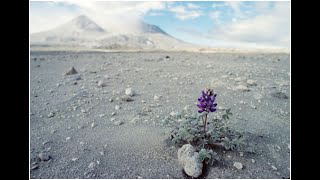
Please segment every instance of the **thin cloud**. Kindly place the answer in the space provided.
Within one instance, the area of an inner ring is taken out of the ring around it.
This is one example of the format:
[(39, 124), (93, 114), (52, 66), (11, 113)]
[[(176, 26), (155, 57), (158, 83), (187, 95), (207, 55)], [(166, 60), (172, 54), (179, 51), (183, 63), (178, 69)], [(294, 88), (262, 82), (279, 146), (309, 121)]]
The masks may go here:
[(216, 27), (211, 30), (211, 37), (221, 42), (230, 42), (230, 44), (235, 44), (263, 46), (284, 47), (289, 47), (290, 41), (290, 4), (287, 2), (277, 2), (274, 7), (270, 10), (266, 11), (262, 14), (257, 16), (239, 20), (232, 22)]
[(174, 6), (176, 7), (172, 7), (168, 10), (170, 11), (174, 13), (175, 13), (175, 17), (181, 20), (194, 19), (198, 18), (199, 17), (204, 15), (204, 13), (202, 11), (198, 10), (191, 10), (194, 8), (191, 8), (191, 9), (185, 6)]

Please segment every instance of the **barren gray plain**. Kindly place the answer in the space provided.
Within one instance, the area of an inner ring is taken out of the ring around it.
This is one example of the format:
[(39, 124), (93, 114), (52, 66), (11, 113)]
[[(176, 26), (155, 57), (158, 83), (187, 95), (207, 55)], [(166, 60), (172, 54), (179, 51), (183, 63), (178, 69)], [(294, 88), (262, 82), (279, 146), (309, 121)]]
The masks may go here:
[[(222, 160), (209, 167), (202, 178), (290, 178), (290, 55), (283, 53), (214, 53), (210, 54), (181, 52), (134, 52), (130, 53), (120, 52), (39, 52), (31, 51), (30, 60), (30, 178), (102, 178), (106, 179), (119, 178), (162, 178), (167, 179), (186, 178), (182, 172), (182, 167), (178, 164), (177, 151), (167, 140), (172, 127), (163, 125), (163, 119), (171, 113), (187, 109), (197, 112), (197, 99), (204, 88), (212, 88), (217, 94), (218, 111), (209, 115), (218, 114), (225, 108), (231, 108), (233, 115), (229, 121), (231, 127), (248, 135), (248, 141), (255, 149), (251, 152), (236, 152), (216, 149)], [(128, 86), (135, 91), (131, 102), (122, 99)], [(64, 75), (73, 66), (79, 73), (72, 75)], [(243, 167), (240, 171), (233, 166), (234, 162), (241, 162)]]

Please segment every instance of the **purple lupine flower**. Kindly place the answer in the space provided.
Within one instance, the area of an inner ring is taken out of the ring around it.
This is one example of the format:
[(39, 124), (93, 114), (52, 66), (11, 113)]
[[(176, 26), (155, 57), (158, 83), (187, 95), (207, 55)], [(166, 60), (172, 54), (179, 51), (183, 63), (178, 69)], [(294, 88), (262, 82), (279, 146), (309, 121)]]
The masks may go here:
[(213, 90), (211, 89), (207, 89), (209, 90), (202, 91), (202, 95), (198, 100), (199, 103), (197, 105), (199, 109), (198, 112), (201, 113), (205, 111), (209, 113), (210, 112), (215, 112), (216, 110), (217, 102), (216, 104), (215, 99), (217, 94), (214, 94)]

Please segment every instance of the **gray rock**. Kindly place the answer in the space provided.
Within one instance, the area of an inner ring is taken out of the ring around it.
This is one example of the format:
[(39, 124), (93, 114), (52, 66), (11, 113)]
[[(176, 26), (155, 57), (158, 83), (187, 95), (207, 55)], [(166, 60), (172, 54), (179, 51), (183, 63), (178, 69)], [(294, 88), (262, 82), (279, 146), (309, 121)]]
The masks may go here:
[(257, 85), (256, 81), (250, 79), (248, 80), (247, 81), (247, 85), (252, 86), (256, 86)]
[(234, 79), (237, 83), (238, 82), (242, 81), (242, 78), (240, 77), (238, 77)]
[(118, 121), (114, 122), (114, 125), (122, 125), (123, 123), (123, 121)]
[(281, 99), (288, 99), (287, 95), (285, 93), (281, 92), (272, 92), (271, 95), (273, 97)]
[(275, 166), (271, 165), (271, 168), (276, 171), (278, 170)]
[(77, 74), (78, 73), (74, 67), (69, 68), (71, 69), (64, 75), (70, 75)]
[(121, 107), (118, 105), (116, 105), (115, 108), (115, 110), (119, 110)]
[(243, 167), (242, 163), (238, 162), (234, 162), (233, 166), (237, 168), (239, 170), (241, 170)]
[(132, 88), (128, 88), (125, 90), (125, 94), (128, 96), (133, 96), (134, 94), (134, 92)]
[(183, 166), (185, 165), (186, 160), (194, 155), (195, 150), (193, 146), (189, 144), (186, 144), (182, 146), (178, 151), (178, 159), (179, 163)]
[(129, 97), (131, 96), (126, 95), (124, 96), (123, 97), (122, 95), (121, 100), (124, 101), (128, 102), (133, 101), (133, 98)]
[(93, 169), (95, 167), (95, 163), (93, 162), (91, 162), (88, 166), (89, 169)]
[(37, 165), (33, 165), (31, 168), (31, 170), (34, 170), (39, 168), (39, 165), (35, 164)]
[(199, 177), (202, 173), (203, 164), (202, 163), (199, 157), (199, 155), (196, 151), (192, 157), (186, 159), (185, 163), (184, 170), (186, 174), (195, 178)]
[(54, 112), (50, 112), (47, 117), (49, 118), (54, 117), (55, 113)]
[(47, 161), (51, 158), (50, 157), (48, 154), (44, 153), (40, 153), (38, 156), (41, 161)]
[(98, 85), (99, 87), (103, 87), (107, 86), (106, 82), (102, 81), (104, 80), (99, 80), (101, 81), (98, 81)]
[(237, 85), (239, 86), (235, 87), (235, 90), (239, 91), (246, 92), (250, 91), (247, 86), (241, 85)]

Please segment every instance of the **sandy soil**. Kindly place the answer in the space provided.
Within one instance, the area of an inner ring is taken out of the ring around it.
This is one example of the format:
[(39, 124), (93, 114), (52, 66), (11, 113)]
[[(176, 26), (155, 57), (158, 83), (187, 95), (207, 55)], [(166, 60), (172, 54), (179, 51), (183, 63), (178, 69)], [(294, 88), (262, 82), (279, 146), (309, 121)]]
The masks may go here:
[[(201, 90), (207, 87), (213, 88), (218, 95), (217, 100), (219, 109), (231, 108), (234, 115), (230, 121), (231, 127), (248, 135), (250, 144), (254, 147), (254, 152), (233, 152), (216, 149), (223, 159), (208, 169), (203, 178), (290, 178), (290, 55), (283, 53), (219, 53), (213, 54), (178, 52), (174, 53), (156, 52), (149, 53), (73, 52), (32, 52), (30, 58), (30, 177), (32, 178), (185, 178), (177, 159), (177, 149), (167, 143), (171, 127), (163, 126), (163, 119), (172, 112), (182, 111), (185, 107), (196, 112), (196, 102)], [(136, 92), (130, 102), (120, 100), (129, 86)], [(79, 72), (74, 75), (64, 75), (72, 66)], [(244, 168), (238, 171), (233, 165), (234, 161), (242, 163)], [(245, 85), (250, 91), (237, 90), (238, 85)], [(256, 85), (248, 85), (247, 79), (255, 81)], [(99, 87), (99, 81), (104, 81), (105, 87)], [(42, 152), (45, 156), (42, 161), (38, 157)]]

